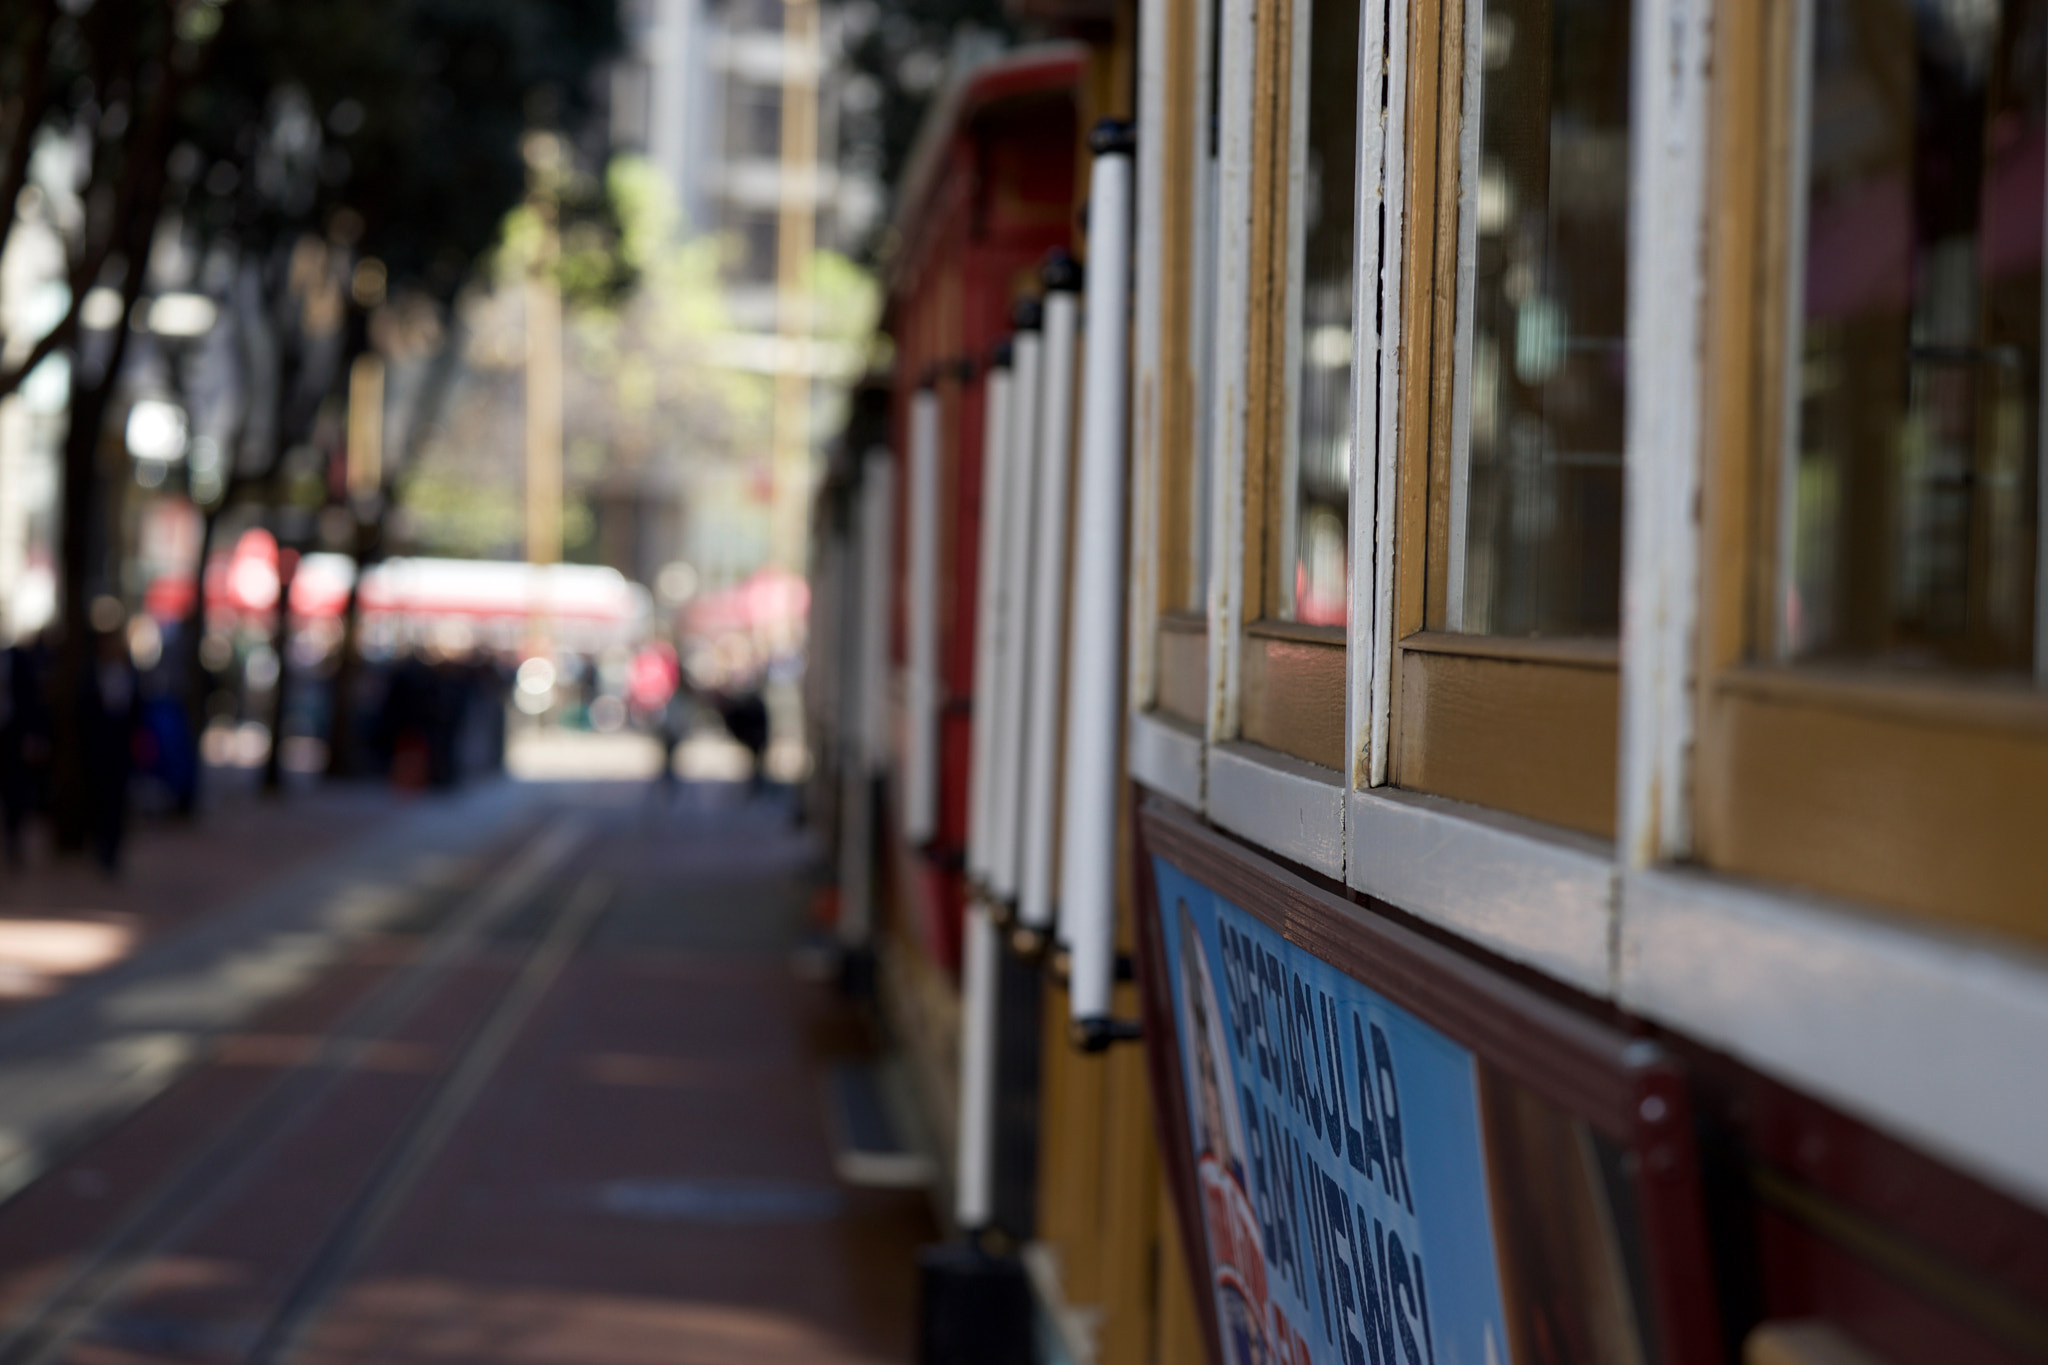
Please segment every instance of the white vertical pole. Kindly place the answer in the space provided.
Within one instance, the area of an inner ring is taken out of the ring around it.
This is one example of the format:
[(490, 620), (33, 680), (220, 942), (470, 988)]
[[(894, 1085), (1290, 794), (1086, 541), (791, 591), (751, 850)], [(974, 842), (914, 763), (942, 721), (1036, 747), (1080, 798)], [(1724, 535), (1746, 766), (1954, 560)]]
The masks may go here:
[(990, 896), (996, 903), (1009, 906), (1018, 896), (1022, 809), (1026, 679), (1031, 596), (1030, 565), (1036, 525), (1034, 473), (1038, 464), (1038, 396), (1042, 347), (1039, 308), (1035, 300), (1019, 306), (1018, 329), (1013, 341), (1012, 399), (1006, 503), (1014, 511), (1006, 538), (1002, 577), (1009, 593), (1000, 652), (1005, 665), (998, 682), (996, 743), (992, 761)]
[(865, 456), (862, 486), (861, 566), (860, 679), (863, 752), (870, 775), (880, 775), (888, 764), (890, 740), (889, 689), (889, 630), (893, 594), (894, 488), (894, 461), (888, 450), (877, 447)]
[(857, 950), (866, 947), (873, 918), (872, 905), (873, 788), (871, 771), (863, 759), (847, 765), (841, 774), (842, 802), (838, 876), (840, 891), (838, 934), (842, 949)]
[(999, 937), (988, 907), (977, 900), (968, 904), (964, 947), (962, 1015), (960, 1029), (960, 1075), (955, 1204), (956, 1223), (963, 1229), (974, 1230), (987, 1226), (993, 1216), (994, 1112), (997, 1029), (996, 981), (1000, 954)]
[(937, 733), (939, 693), (936, 590), (939, 530), (938, 524), (939, 398), (929, 384), (916, 390), (910, 411), (906, 646), (907, 716), (902, 793), (904, 837), (913, 848), (929, 841), (936, 831)]
[(1704, 275), (1709, 154), (1710, 0), (1647, 0), (1636, 19), (1632, 121), (1629, 244), (1625, 531), (1621, 643), (1622, 706), (1618, 844), (1625, 865), (1640, 867), (1691, 851), (1690, 776), (1700, 541), (1699, 502), (1704, 371)]
[(1062, 723), (1061, 688), (1066, 605), (1068, 485), (1073, 421), (1073, 385), (1080, 268), (1061, 255), (1048, 262), (1045, 272), (1044, 345), (1039, 432), (1030, 642), (1026, 661), (1028, 670), (1023, 833), (1018, 922), (1024, 928), (1050, 937), (1055, 925), (1054, 871), (1057, 852), (1055, 814)]
[(894, 483), (891, 456), (878, 447), (864, 457), (858, 532), (858, 576), (860, 617), (857, 627), (854, 713), (858, 719), (856, 762), (849, 764), (846, 788), (846, 825), (842, 845), (840, 937), (843, 947), (862, 948), (868, 944), (873, 920), (871, 854), (873, 839), (871, 794), (873, 778), (885, 768), (888, 754), (887, 674)]
[(972, 1230), (987, 1226), (993, 1216), (994, 1092), (996, 1072), (998, 936), (985, 895), (992, 863), (993, 796), (999, 782), (1008, 778), (992, 771), (1001, 721), (997, 709), (1009, 667), (1002, 653), (1008, 636), (1004, 625), (1014, 594), (1003, 576), (1009, 560), (1009, 542), (1018, 535), (1010, 482), (1011, 372), (1007, 356), (999, 353), (985, 375), (982, 495), (980, 529), (967, 867), (976, 889), (966, 909), (963, 967), (955, 1218), (960, 1228)]
[(985, 372), (981, 496), (970, 756), (969, 823), (966, 863), (970, 883), (985, 888), (990, 872), (991, 805), (994, 774), (990, 771), (997, 730), (995, 710), (1000, 678), (1004, 671), (1002, 615), (1008, 610), (1010, 594), (1001, 577), (1015, 507), (1007, 498), (1009, 416), (1011, 375), (1007, 364), (999, 360)]
[(1120, 646), (1126, 500), (1127, 395), (1134, 145), (1130, 124), (1106, 119), (1094, 129), (1088, 224), (1088, 283), (1069, 638), (1059, 906), (1070, 954), (1070, 1017), (1084, 1028), (1110, 1018), (1116, 949), (1116, 885), (1122, 696)]

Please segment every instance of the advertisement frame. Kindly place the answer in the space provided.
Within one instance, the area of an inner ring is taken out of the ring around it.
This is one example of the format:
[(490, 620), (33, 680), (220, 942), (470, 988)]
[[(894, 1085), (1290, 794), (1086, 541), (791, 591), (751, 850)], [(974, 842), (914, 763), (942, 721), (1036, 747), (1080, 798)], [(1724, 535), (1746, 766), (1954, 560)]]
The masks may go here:
[[(1300, 949), (1396, 1004), (1566, 1114), (1580, 1119), (1630, 1154), (1665, 1365), (1709, 1365), (1724, 1358), (1687, 1077), (1676, 1057), (1660, 1044), (1575, 1010), (1374, 910), (1321, 887), (1201, 823), (1172, 802), (1148, 794), (1135, 803), (1138, 974), (1159, 1143), (1191, 1274), (1208, 1267), (1171, 987), (1151, 859), (1163, 858)], [(1197, 1292), (1210, 1361), (1220, 1360), (1220, 1334), (1211, 1295)]]

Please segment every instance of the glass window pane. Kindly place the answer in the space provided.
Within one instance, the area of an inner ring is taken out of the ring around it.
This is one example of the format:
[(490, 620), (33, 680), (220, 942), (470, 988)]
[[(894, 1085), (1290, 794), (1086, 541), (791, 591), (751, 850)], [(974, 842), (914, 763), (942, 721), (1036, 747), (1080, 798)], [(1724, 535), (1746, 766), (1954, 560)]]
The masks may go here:
[(1799, 368), (1782, 504), (1788, 508), (1779, 605), (1783, 651), (1793, 659), (2020, 670), (2034, 666), (2039, 488), (2044, 162), (2044, 4), (2039, 0), (1816, 0), (1811, 19), (1803, 186), (1804, 268), (1796, 296)]
[(1518, 636), (1614, 635), (1619, 615), (1625, 389), (1630, 5), (1624, 0), (1486, 0), (1477, 50), (1478, 146), (1466, 153), (1475, 184), (1462, 226), (1472, 271), (1462, 310), (1464, 425), (1452, 464), (1446, 607), (1431, 617), (1448, 629)]
[(1279, 617), (1304, 623), (1342, 625), (1346, 617), (1348, 488), (1352, 446), (1353, 267), (1360, 31), (1358, 0), (1312, 0), (1305, 19), (1310, 28), (1302, 48), (1307, 58), (1304, 171), (1299, 203), (1299, 320), (1289, 357), (1296, 368), (1294, 427), (1282, 484)]

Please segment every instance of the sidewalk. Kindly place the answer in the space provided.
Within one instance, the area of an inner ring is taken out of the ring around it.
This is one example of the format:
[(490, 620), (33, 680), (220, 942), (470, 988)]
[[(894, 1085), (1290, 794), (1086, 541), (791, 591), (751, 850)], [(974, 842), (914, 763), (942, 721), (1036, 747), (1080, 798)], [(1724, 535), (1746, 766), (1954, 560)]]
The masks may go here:
[(191, 1065), (218, 1032), (308, 985), (356, 941), (383, 928), (466, 874), (474, 859), (512, 831), (533, 795), (515, 784), (496, 780), (446, 796), (405, 798), (376, 788), (306, 788), (278, 801), (228, 799), (191, 826), (164, 823), (139, 830), (120, 878), (111, 880), (89, 865), (32, 859), (27, 871), (0, 877), (7, 896), (0, 920), (0, 978), (13, 984), (10, 1008), (0, 1012), (0, 1199), (20, 1188), (78, 1140), (127, 1114)]
[(46, 825), (33, 828), (23, 868), (0, 868), (0, 1018), (32, 1000), (52, 995), (79, 978), (115, 965), (155, 941), (352, 842), (400, 814), (385, 790), (371, 784), (339, 786), (310, 783), (275, 800), (254, 792), (252, 774), (229, 770), (209, 775), (211, 804), (196, 820), (144, 816), (134, 822), (118, 875), (110, 878), (87, 857), (59, 860), (49, 850)]
[[(685, 783), (673, 808), (654, 805), (641, 782), (521, 782), (390, 812), (338, 798), (325, 849), (228, 910), (189, 916), (123, 965), (0, 1022), (0, 1132), (11, 1131), (40, 1088), (44, 1106), (103, 1076), (106, 1041), (80, 1049), (55, 1030), (186, 1011), (181, 1060), (158, 1075), (154, 1098), (102, 1113), (95, 1137), (48, 1145), (56, 1164), (0, 1209), (0, 1359), (98, 1365), (206, 1361), (316, 1365), (876, 1363), (911, 1359), (916, 1247), (937, 1235), (922, 1192), (856, 1190), (835, 1182), (823, 1097), (829, 1067), (867, 1047), (860, 1022), (830, 988), (799, 980), (789, 963), (808, 906), (807, 848), (779, 800), (750, 803), (731, 785)], [(221, 969), (279, 941), (320, 940), (288, 973)], [(245, 837), (283, 839), (290, 816), (249, 813)], [(220, 987), (241, 977), (271, 982), (266, 995), (221, 1003)]]

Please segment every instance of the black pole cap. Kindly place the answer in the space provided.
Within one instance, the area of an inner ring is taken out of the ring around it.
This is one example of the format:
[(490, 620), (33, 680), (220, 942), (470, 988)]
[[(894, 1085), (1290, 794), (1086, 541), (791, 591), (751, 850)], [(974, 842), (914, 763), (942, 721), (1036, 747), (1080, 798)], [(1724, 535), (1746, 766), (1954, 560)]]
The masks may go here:
[(1115, 118), (1103, 118), (1095, 124), (1089, 136), (1090, 151), (1097, 156), (1134, 154), (1136, 146), (1136, 124), (1130, 120)]
[(987, 364), (989, 369), (1006, 369), (1011, 367), (1013, 358), (1013, 343), (1011, 338), (1005, 337), (996, 342), (990, 349)]
[(1074, 1046), (1086, 1053), (1099, 1053), (1105, 1051), (1114, 1043), (1140, 1040), (1144, 1034), (1139, 1021), (1096, 1016), (1074, 1021), (1070, 1027), (1070, 1036)]
[(1047, 255), (1041, 267), (1040, 274), (1041, 282), (1047, 291), (1078, 293), (1082, 289), (1084, 274), (1081, 265), (1064, 248), (1054, 247)]
[(1043, 306), (1041, 300), (1035, 297), (1028, 296), (1017, 299), (1012, 309), (1012, 325), (1016, 332), (1035, 332), (1041, 329), (1043, 321)]

